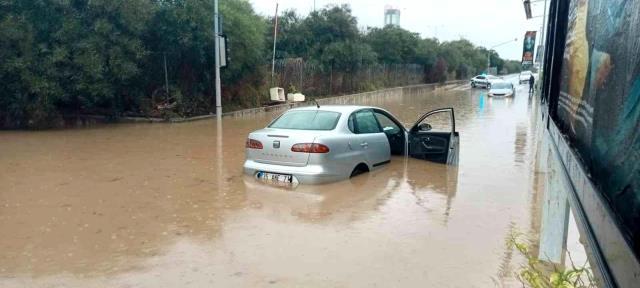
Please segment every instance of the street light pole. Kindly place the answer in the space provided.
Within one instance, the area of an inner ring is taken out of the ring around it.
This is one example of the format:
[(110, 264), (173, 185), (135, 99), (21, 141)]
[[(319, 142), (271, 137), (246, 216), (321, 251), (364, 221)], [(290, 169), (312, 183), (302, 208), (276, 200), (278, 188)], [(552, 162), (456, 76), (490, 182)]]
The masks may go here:
[(487, 59), (487, 74), (489, 73), (490, 65), (490, 59), (491, 49), (488, 50)]
[(488, 49), (487, 62), (487, 73), (490, 67), (490, 58), (491, 52), (493, 49), (498, 47), (504, 45), (508, 44), (512, 42), (517, 42), (518, 39), (516, 37), (514, 40), (510, 40), (493, 46)]
[(542, 54), (539, 58), (541, 62), (541, 64), (544, 63), (544, 56), (545, 58), (544, 50), (545, 40), (546, 42), (545, 35), (546, 25), (547, 7), (547, 0), (545, 0), (544, 3), (543, 20), (541, 30), (541, 32), (540, 45), (544, 48), (537, 52)]
[(214, 0), (214, 49), (215, 75), (216, 111), (215, 114), (219, 121), (222, 115), (221, 94), (220, 66), (220, 54), (219, 21), (219, 15), (218, 0)]

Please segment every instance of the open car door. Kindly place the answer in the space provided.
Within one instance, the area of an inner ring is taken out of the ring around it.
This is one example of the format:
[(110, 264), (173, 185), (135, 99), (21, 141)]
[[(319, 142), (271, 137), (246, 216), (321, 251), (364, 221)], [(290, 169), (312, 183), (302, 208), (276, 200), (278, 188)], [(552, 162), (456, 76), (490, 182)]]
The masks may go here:
[(459, 136), (455, 129), (455, 117), (453, 108), (444, 108), (428, 112), (421, 117), (408, 132), (409, 146), (409, 155), (415, 158), (427, 160), (440, 163), (457, 165), (458, 160)]

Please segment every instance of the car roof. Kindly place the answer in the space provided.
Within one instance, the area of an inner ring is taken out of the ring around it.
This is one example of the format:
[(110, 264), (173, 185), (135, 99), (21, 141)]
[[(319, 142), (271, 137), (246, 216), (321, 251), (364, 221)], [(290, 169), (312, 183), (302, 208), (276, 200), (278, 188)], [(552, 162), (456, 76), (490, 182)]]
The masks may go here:
[(357, 110), (364, 109), (381, 109), (379, 108), (370, 106), (348, 105), (320, 105), (320, 108), (314, 105), (310, 105), (312, 106), (307, 106), (294, 108), (289, 110), (290, 111), (316, 110), (336, 112), (347, 114), (351, 113)]

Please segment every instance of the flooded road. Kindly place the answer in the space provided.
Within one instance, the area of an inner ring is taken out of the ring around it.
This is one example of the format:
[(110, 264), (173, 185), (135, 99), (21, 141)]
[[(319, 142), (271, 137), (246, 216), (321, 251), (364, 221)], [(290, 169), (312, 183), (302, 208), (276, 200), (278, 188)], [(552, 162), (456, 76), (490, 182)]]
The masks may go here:
[(245, 137), (249, 132), (263, 126), (276, 115), (266, 113), (243, 118), (224, 118), (222, 123), (207, 121), (178, 124), (130, 124), (87, 129), (37, 132), (0, 132), (0, 287), (434, 287), (485, 287), (518, 285), (512, 276), (520, 261), (505, 245), (505, 238), (515, 229), (535, 238), (539, 216), (540, 176), (535, 172), (539, 113), (521, 85), (515, 99), (490, 99), (485, 90), (462, 87), (417, 95), (410, 93), (380, 97), (339, 98), (341, 102), (384, 107), (407, 123), (413, 123), (423, 112), (442, 107), (454, 107), (461, 148), (457, 167), (398, 157), (382, 169), (346, 181), (324, 185), (281, 188), (266, 185), (242, 174)]

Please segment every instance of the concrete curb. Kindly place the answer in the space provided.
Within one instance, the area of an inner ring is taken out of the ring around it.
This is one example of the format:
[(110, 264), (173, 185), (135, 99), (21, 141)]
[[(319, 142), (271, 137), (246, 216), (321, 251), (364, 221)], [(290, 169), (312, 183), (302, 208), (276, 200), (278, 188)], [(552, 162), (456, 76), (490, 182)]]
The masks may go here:
[[(411, 85), (407, 86), (402, 86), (352, 94), (332, 96), (316, 99), (319, 104), (325, 104), (340, 98), (354, 97), (383, 93), (400, 90), (433, 87), (434, 89), (439, 88), (445, 88), (452, 85), (461, 85), (467, 83), (467, 80), (456, 80), (443, 83), (435, 83)], [(234, 111), (226, 112), (221, 115), (224, 117), (243, 117), (249, 115), (253, 115), (261, 113), (275, 112), (287, 110), (296, 107), (310, 105), (311, 102), (307, 102), (285, 103), (276, 105), (251, 108)], [(212, 119), (217, 116), (213, 114), (205, 115), (183, 118), (173, 118), (169, 119), (157, 118), (133, 117), (123, 117), (118, 119), (118, 122), (123, 123), (178, 123), (189, 122)]]

